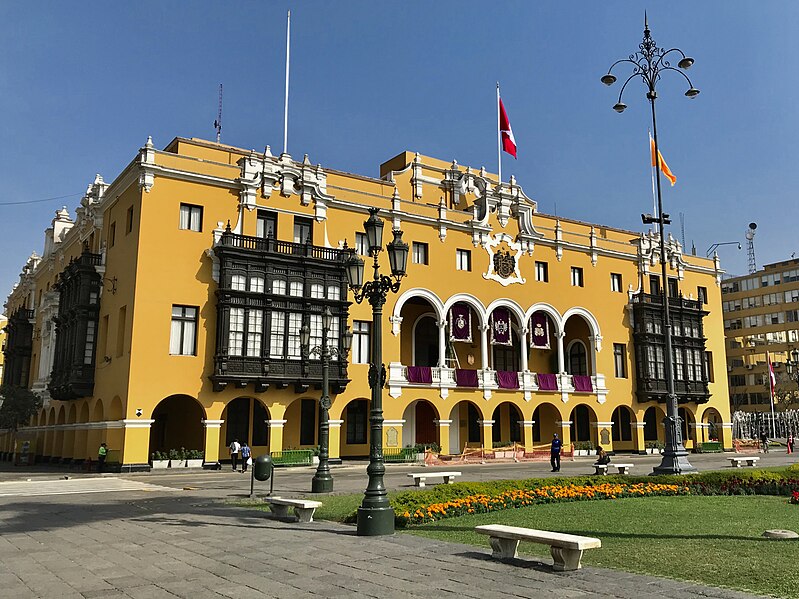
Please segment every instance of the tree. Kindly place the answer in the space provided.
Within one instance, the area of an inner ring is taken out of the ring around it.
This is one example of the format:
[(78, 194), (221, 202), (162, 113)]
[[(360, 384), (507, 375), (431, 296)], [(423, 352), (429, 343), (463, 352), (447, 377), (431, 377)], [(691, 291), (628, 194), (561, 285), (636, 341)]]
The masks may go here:
[(0, 407), (0, 428), (10, 429), (15, 432), (23, 425), (27, 424), (42, 406), (42, 402), (41, 398), (28, 389), (9, 385), (0, 388), (0, 396), (2, 400)]

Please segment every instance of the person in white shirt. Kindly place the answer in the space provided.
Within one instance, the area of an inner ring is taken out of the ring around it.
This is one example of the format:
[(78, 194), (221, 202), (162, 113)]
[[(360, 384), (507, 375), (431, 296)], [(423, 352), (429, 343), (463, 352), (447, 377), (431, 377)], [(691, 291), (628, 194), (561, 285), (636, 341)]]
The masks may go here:
[(237, 465), (239, 454), (241, 447), (237, 439), (234, 439), (229, 448), (231, 459), (232, 465), (232, 469), (234, 472), (237, 471)]

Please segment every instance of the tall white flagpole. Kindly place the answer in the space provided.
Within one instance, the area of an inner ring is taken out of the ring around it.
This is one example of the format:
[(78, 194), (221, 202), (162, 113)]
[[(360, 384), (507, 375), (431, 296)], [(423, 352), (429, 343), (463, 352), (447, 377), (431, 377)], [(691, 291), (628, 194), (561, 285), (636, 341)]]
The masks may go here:
[(285, 91), (284, 114), (284, 136), (283, 153), (287, 154), (288, 119), (289, 82), (290, 43), (290, 9), (287, 15), (286, 53), (285, 80)]
[(500, 119), (500, 87), (497, 81), (497, 116), (496, 123), (497, 129), (498, 151), (498, 189), (501, 184), (502, 180), (501, 169), (501, 142)]

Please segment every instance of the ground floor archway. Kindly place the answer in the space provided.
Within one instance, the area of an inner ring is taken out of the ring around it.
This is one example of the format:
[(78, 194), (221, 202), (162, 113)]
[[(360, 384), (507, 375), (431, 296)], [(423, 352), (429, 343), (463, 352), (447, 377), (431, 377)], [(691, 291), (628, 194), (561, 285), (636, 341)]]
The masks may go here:
[(150, 456), (154, 451), (166, 452), (183, 448), (187, 450), (204, 450), (204, 439), (203, 422), (205, 415), (203, 407), (193, 397), (185, 395), (172, 395), (160, 401), (153, 411), (152, 416), (153, 422), (150, 429), (149, 450)]

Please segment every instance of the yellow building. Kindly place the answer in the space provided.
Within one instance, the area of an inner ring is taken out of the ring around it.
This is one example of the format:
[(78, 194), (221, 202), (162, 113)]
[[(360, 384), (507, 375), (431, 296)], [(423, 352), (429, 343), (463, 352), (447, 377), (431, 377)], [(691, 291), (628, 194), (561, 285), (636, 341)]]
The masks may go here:
[(0, 314), (0, 377), (0, 381), (2, 381), (3, 370), (5, 361), (4, 362), (4, 357), (6, 338), (6, 327), (8, 323), (8, 320), (4, 314)]
[[(387, 370), (383, 428), (385, 450), (435, 441), (445, 454), (517, 441), (531, 451), (559, 433), (566, 444), (591, 442), (615, 451), (644, 452), (648, 443), (662, 441), (666, 389), (660, 321), (659, 237), (540, 214), (514, 178), (498, 187), (494, 174), (406, 152), (380, 165), (380, 179), (341, 172), (300, 160), (179, 137), (159, 152), (150, 141), (110, 184), (98, 176), (88, 188), (74, 218), (59, 210), (45, 234), (44, 253), (31, 257), (7, 303), (10, 332), (5, 383), (29, 386), (45, 397), (44, 408), (26, 432), (34, 435), (38, 458), (69, 463), (94, 457), (101, 440), (115, 450), (124, 469), (147, 469), (152, 452), (180, 448), (204, 450), (206, 464), (225, 459), (231, 439), (247, 440), (256, 453), (315, 446), (321, 369), (317, 356), (305, 357), (298, 337), (303, 323), (319, 341), (322, 309), (327, 305), (335, 316), (330, 341), (341, 350), (341, 335), (348, 325), (355, 336), (348, 362), (333, 359), (330, 458), (368, 455), (368, 372), (371, 313), (369, 305), (350, 302), (343, 265), (350, 250), (366, 254), (363, 224), (370, 207), (378, 208), (388, 227), (401, 228), (411, 248), (406, 278), (384, 307), (383, 357)], [(716, 437), (731, 446), (718, 261), (683, 254), (679, 242), (667, 239), (678, 392), (687, 448)]]
[(732, 409), (753, 412), (770, 412), (771, 405), (767, 358), (769, 353), (775, 375), (774, 401), (776, 409), (796, 408), (799, 403), (799, 393), (795, 379), (799, 365), (790, 363), (799, 361), (799, 259), (792, 259), (765, 266), (755, 273), (726, 279), (722, 282), (724, 325), (727, 347), (727, 362)]

